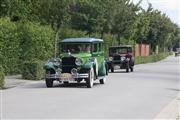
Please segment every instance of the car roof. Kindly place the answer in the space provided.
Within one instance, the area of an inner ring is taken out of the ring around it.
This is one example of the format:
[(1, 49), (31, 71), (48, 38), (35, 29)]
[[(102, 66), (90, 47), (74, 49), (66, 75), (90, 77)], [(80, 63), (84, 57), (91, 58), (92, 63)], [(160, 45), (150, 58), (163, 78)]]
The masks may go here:
[(127, 47), (132, 47), (132, 45), (120, 45), (118, 46), (112, 46), (109, 48), (114, 48)]
[(74, 42), (103, 42), (103, 40), (102, 39), (90, 38), (68, 38), (63, 40), (62, 39), (61, 43), (65, 43)]

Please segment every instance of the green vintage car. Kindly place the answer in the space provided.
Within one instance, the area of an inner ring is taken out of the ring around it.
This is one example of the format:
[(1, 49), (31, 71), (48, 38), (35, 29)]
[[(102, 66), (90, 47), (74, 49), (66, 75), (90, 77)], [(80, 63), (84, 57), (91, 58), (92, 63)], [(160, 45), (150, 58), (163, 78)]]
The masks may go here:
[(93, 87), (93, 84), (95, 80), (99, 80), (100, 84), (104, 84), (106, 79), (105, 78), (107, 74), (107, 67), (104, 56), (103, 45), (104, 44), (102, 39), (88, 38), (68, 38), (70, 39), (65, 39), (61, 41), (60, 46), (60, 57), (49, 60), (44, 66), (44, 68), (46, 71), (45, 79), (47, 88), (48, 87), (53, 87), (53, 81), (58, 81), (63, 83), (66, 84), (70, 83), (72, 81), (76, 81), (77, 83), (84, 82), (85, 82), (86, 86), (89, 88)]

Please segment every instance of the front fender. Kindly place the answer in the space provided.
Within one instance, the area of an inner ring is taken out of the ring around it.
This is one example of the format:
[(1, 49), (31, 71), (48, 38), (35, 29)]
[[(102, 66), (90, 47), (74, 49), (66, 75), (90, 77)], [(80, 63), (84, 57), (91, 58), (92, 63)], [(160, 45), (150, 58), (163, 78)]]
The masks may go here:
[(51, 62), (47, 62), (43, 67), (45, 70), (52, 69), (55, 71), (56, 70), (53, 63)]
[(94, 63), (93, 62), (89, 62), (85, 64), (82, 66), (82, 67), (86, 69), (91, 69), (93, 67)]

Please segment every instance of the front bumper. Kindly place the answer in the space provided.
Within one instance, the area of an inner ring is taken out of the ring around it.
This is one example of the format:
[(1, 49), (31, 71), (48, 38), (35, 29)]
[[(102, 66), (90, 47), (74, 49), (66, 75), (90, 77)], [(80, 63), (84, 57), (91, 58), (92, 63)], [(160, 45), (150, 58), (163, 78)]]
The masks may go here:
[(47, 74), (46, 73), (45, 78), (48, 79), (63, 80), (61, 81), (66, 80), (74, 80), (79, 78), (84, 79), (89, 77), (90, 76), (86, 73), (81, 74), (79, 73), (75, 74), (65, 73), (62, 73), (58, 74)]
[(121, 60), (114, 60), (109, 62), (108, 63), (108, 68), (111, 68), (115, 66), (120, 66), (121, 69), (125, 69), (127, 66), (128, 61), (124, 60), (123, 61)]
[(127, 60), (112, 60), (111, 63), (114, 64), (124, 64), (128, 62)]

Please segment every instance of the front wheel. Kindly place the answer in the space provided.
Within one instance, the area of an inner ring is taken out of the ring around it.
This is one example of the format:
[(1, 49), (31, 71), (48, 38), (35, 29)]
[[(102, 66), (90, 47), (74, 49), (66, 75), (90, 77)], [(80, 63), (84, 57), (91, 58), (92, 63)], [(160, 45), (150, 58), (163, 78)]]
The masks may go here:
[(131, 72), (135, 71), (134, 70), (134, 67), (132, 67), (134, 66), (130, 67)]
[(86, 80), (87, 89), (88, 88), (92, 88), (93, 87), (94, 79), (94, 70), (95, 69), (91, 68), (88, 73), (89, 75), (89, 76)]
[(129, 70), (129, 61), (126, 66), (126, 71), (128, 74)]
[(53, 80), (51, 79), (45, 79), (46, 83), (46, 86), (49, 88), (53, 87)]

